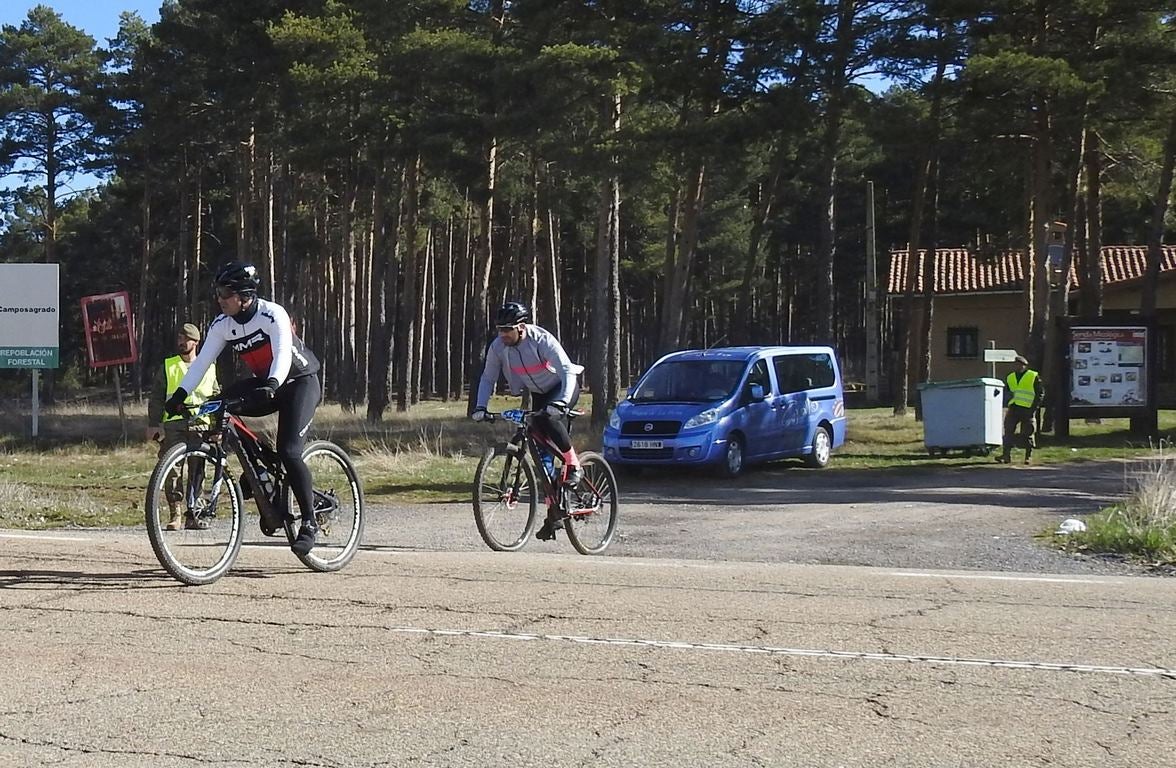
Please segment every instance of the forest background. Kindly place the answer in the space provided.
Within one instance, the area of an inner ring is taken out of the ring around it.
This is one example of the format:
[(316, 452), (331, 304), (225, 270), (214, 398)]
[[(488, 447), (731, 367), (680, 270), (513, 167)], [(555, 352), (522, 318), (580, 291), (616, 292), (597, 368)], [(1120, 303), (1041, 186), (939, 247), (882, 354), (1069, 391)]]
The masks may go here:
[[(988, 259), (1012, 248), (1024, 253), (1031, 358), (1040, 359), (1068, 296), (1050, 288), (1046, 224), (1066, 222), (1066, 268), (1080, 275), (1080, 312), (1099, 314), (1097, 255), (1102, 244), (1148, 244), (1154, 289), (1162, 241), (1176, 230), (1169, 206), (1176, 146), (1176, 14), (1170, 2), (1134, 0), (945, 0), (918, 2), (847, 0), (513, 0), (168, 0), (154, 25), (124, 13), (117, 37), (98, 42), (41, 5), (19, 24), (0, 27), (0, 172), (5, 173), (0, 261), (60, 263), (63, 369), (49, 378), (48, 399), (63, 380), (88, 379), (78, 304), (80, 296), (126, 289), (133, 299), (143, 362), (116, 372), (140, 389), (170, 349), (177, 322), (207, 323), (215, 311), (209, 283), (217, 265), (235, 257), (256, 262), (265, 276), (263, 293), (287, 306), (311, 348), (323, 358), (327, 396), (375, 421), (427, 398), (459, 399), (479, 367), (495, 307), (506, 298), (524, 300), (587, 369), (594, 418), (602, 420), (620, 388), (664, 352), (688, 346), (745, 343), (834, 344), (850, 379), (864, 376), (867, 344), (867, 240), (877, 241), (883, 274), (889, 251), (965, 247)], [(908, 366), (930, 364), (909, 359), (910, 335), (927, 332), (930, 317), (904, 318), (897, 302), (884, 304), (879, 341), (895, 402), (905, 403)], [(67, 184), (80, 173), (104, 180), (96, 190), (71, 195)], [(866, 232), (866, 181), (876, 189), (876, 227)], [(28, 374), (3, 371), (0, 390), (24, 389)]]

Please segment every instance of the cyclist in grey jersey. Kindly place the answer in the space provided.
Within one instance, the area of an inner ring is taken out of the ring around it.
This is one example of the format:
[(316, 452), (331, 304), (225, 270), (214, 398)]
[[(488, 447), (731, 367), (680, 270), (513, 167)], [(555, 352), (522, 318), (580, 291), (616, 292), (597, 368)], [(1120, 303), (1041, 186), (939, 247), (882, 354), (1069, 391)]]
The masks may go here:
[[(499, 309), (496, 318), (498, 334), (487, 349), (485, 366), (479, 384), (475, 408), (470, 417), (476, 421), (485, 420), (487, 403), (500, 376), (504, 374), (512, 394), (520, 394), (525, 390), (532, 393), (532, 411), (536, 412), (533, 423), (549, 437), (562, 454), (564, 470), (563, 483), (573, 486), (579, 483), (581, 476), (580, 464), (565, 422), (567, 413), (575, 406), (579, 396), (579, 374), (583, 372), (583, 366), (573, 363), (556, 337), (542, 327), (532, 324), (529, 308), (519, 302), (508, 302)], [(541, 540), (554, 537), (555, 521), (548, 520), (537, 535)]]

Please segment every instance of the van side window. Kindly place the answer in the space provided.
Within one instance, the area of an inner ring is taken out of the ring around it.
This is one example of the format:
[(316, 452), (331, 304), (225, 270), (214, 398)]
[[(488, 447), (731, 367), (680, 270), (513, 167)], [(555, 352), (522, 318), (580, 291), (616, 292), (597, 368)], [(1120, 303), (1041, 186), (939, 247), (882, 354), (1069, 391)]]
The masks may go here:
[(781, 392), (783, 394), (833, 386), (836, 382), (835, 371), (831, 357), (827, 354), (817, 353), (815, 354), (806, 354), (775, 356), (773, 362)]
[(772, 388), (766, 360), (760, 359), (755, 362), (748, 376), (747, 385), (750, 392), (750, 385), (759, 384), (763, 387), (765, 395), (772, 395)]

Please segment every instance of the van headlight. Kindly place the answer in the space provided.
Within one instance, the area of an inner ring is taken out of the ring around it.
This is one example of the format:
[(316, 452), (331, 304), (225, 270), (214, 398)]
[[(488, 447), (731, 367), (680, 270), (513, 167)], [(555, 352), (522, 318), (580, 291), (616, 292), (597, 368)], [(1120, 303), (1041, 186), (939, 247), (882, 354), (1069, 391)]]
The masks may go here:
[(689, 429), (702, 426), (713, 423), (718, 419), (719, 413), (717, 409), (707, 409), (688, 420), (682, 427), (684, 429)]
[(620, 430), (621, 422), (620, 417), (614, 408), (609, 415), (609, 427), (615, 430)]

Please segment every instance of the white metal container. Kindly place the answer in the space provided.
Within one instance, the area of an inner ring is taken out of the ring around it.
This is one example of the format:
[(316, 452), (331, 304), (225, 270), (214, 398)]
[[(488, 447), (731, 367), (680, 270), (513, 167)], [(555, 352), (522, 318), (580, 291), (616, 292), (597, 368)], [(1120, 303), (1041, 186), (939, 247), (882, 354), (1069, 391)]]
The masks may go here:
[(921, 383), (918, 387), (921, 396), (925, 446), (932, 453), (942, 449), (973, 449), (985, 451), (1002, 444), (1003, 420), (1004, 383), (994, 377)]

